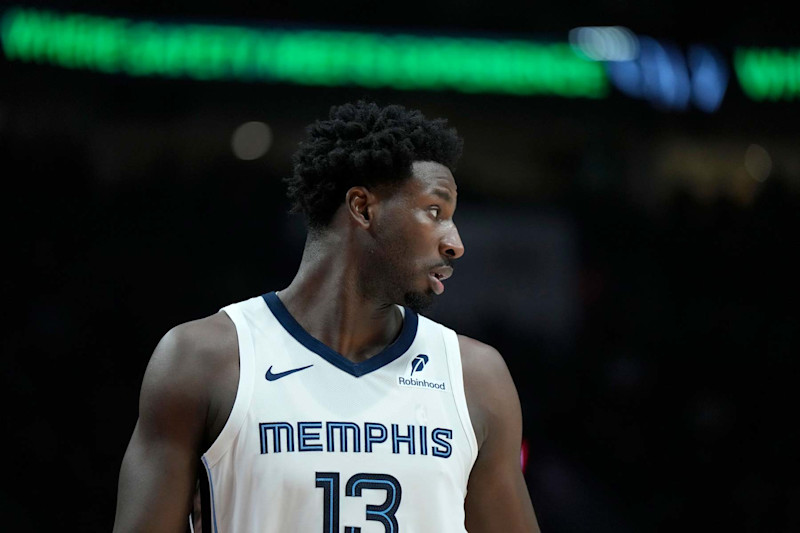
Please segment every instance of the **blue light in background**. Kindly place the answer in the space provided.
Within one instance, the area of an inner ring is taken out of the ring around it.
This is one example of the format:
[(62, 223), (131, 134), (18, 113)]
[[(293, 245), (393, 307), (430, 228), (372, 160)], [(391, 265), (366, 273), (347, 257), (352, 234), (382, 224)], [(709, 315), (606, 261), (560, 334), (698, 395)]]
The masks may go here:
[(702, 111), (709, 113), (715, 112), (719, 107), (726, 92), (729, 76), (728, 70), (719, 54), (712, 48), (700, 45), (690, 45), (686, 56), (677, 45), (644, 36), (639, 36), (639, 57), (628, 61), (606, 62), (607, 71), (613, 85), (624, 94), (633, 98), (648, 100), (657, 109), (676, 111), (686, 111), (691, 104)]
[(692, 101), (697, 108), (707, 113), (714, 113), (721, 104), (725, 94), (729, 77), (728, 69), (720, 54), (710, 47), (699, 45), (695, 45), (688, 48), (688, 61), (691, 72), (692, 88)]

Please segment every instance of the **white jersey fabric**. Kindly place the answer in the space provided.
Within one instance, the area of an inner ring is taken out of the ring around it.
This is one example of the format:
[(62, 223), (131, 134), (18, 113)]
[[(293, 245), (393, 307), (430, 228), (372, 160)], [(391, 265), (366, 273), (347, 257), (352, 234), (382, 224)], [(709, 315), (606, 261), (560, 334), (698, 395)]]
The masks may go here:
[(209, 513), (204, 517), (204, 529), (216, 532), (389, 533), (464, 532), (464, 502), (469, 475), (477, 455), (477, 445), (465, 399), (459, 345), (455, 332), (403, 307), (403, 327), (397, 339), (382, 352), (361, 363), (353, 363), (314, 338), (297, 323), (274, 292), (223, 308), (235, 325), (238, 337), (240, 365), (239, 385), (232, 412), (220, 435), (202, 457), (208, 479)]

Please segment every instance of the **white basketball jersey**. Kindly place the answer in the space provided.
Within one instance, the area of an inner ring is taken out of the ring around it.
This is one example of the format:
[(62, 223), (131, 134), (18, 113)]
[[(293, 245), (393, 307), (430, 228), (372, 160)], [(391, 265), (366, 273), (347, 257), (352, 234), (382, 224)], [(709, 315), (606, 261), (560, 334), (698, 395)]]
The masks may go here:
[(307, 333), (288, 312), (274, 292), (223, 308), (237, 328), (241, 374), (233, 410), (218, 438), (202, 457), (208, 479), (210, 511), (204, 529), (226, 533), (385, 533), (437, 533), (464, 532), (464, 501), (470, 472), (477, 455), (477, 445), (465, 399), (459, 347), (456, 333), (406, 308), (399, 338), (382, 352), (361, 363), (353, 363)]

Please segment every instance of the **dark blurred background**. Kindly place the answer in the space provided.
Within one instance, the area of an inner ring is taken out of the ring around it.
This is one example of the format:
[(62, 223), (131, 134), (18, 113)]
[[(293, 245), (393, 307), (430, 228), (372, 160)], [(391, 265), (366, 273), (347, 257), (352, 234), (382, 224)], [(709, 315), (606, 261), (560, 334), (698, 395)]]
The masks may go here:
[(686, 53), (695, 43), (710, 47), (729, 70), (723, 99), (714, 110), (670, 106), (611, 86), (606, 97), (596, 99), (308, 85), (114, 75), (6, 58), (0, 60), (0, 137), (7, 275), (3, 276), (3, 435), (8, 463), (0, 499), (4, 529), (110, 531), (113, 522), (119, 466), (137, 417), (138, 389), (151, 352), (162, 335), (174, 325), (210, 314), (224, 305), (287, 285), (298, 265), (304, 237), (302, 220), (289, 215), (281, 178), (291, 173), (290, 158), (308, 123), (326, 115), (331, 105), (362, 98), (421, 109), (428, 117), (447, 117), (465, 138), (465, 156), (455, 174), (459, 184), (458, 225), (467, 249), (445, 294), (428, 314), (457, 330), (494, 345), (504, 355), (520, 392), (529, 454), (526, 478), (544, 532), (800, 531), (800, 484), (795, 394), (799, 365), (797, 232), (800, 226), (800, 66), (793, 96), (758, 101), (743, 91), (733, 67), (735, 47), (800, 48), (795, 22), (781, 6), (760, 2), (719, 10), (714, 4), (683, 0), (662, 5), (612, 0), (580, 4), (454, 1), (416, 3), (322, 2), (101, 2), (85, 1), (32, 3), (57, 10), (182, 23), (358, 29), (362, 31), (485, 36), (566, 42), (573, 27), (620, 25)]

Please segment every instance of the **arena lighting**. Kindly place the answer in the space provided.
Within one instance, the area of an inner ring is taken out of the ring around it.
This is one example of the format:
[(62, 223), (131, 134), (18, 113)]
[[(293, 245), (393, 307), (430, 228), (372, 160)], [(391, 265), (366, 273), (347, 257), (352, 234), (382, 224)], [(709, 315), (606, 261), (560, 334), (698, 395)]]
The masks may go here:
[(658, 40), (644, 36), (639, 36), (639, 55), (635, 60), (611, 62), (605, 63), (613, 86), (629, 97), (648, 100), (654, 106), (660, 109), (682, 111), (687, 110), (691, 104), (703, 111), (709, 113), (715, 112), (721, 104), (727, 88), (729, 76), (727, 67), (720, 54), (712, 48), (701, 45), (690, 45), (686, 53), (675, 44)]
[(608, 94), (609, 84), (603, 65), (580, 56), (566, 43), (540, 43), (522, 40), (503, 40), (398, 34), (392, 35), (362, 32), (266, 28), (164, 23), (70, 13), (59, 13), (35, 9), (13, 8), (3, 14), (0, 34), (7, 59), (134, 76), (154, 76), (200, 80), (268, 81), (327, 86), (355, 85), (369, 88), (386, 87), (405, 90), (451, 90), (469, 93), (496, 93), (601, 98)]
[(754, 48), (737, 48), (734, 53), (734, 67), (741, 86), (746, 95), (752, 99), (758, 101), (768, 100), (772, 101), (800, 99), (800, 49)]
[(606, 26), (602, 27), (580, 27), (570, 30), (569, 39), (571, 46), (579, 53), (595, 61), (627, 61), (636, 59), (639, 53), (639, 45), (637, 36), (629, 29), (621, 26)]
[(772, 170), (773, 165), (771, 157), (765, 148), (757, 144), (750, 144), (747, 149), (745, 155), (744, 164), (747, 171), (750, 176), (757, 181), (762, 182), (768, 178)]
[(521, 444), (520, 459), (520, 464), (523, 475), (527, 473), (527, 469), (529, 454), (529, 450), (530, 446), (528, 441), (524, 437)]
[(236, 128), (231, 139), (231, 145), (234, 155), (238, 158), (244, 160), (254, 160), (263, 156), (269, 149), (272, 143), (272, 132), (270, 127), (266, 123), (258, 121), (251, 121), (243, 124)]

